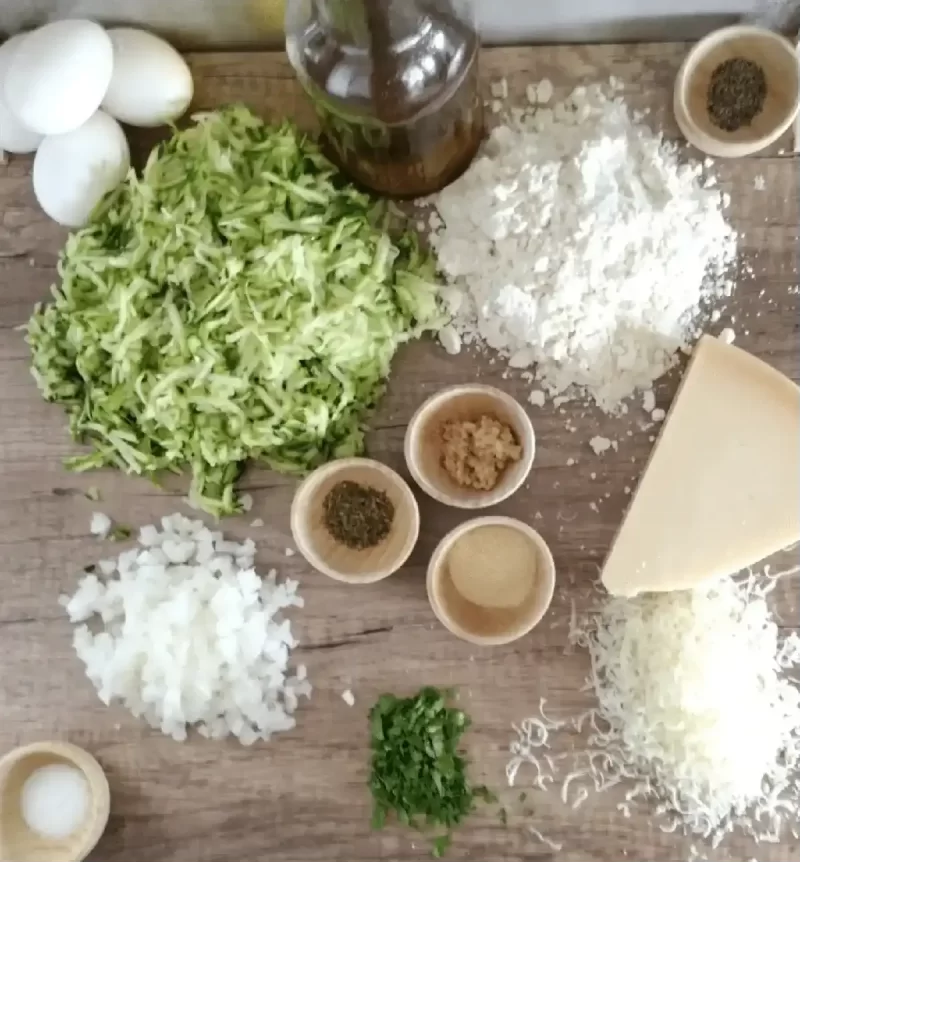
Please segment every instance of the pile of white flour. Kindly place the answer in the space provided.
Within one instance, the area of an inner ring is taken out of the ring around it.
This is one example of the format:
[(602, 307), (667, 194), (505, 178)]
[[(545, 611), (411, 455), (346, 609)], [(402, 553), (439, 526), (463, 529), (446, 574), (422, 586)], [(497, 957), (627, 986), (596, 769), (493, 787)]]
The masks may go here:
[(722, 214), (727, 201), (701, 164), (681, 164), (676, 148), (630, 117), (623, 101), (597, 87), (579, 87), (562, 104), (515, 113), (508, 123), (495, 129), (467, 173), (436, 196), (435, 204), (442, 223), (431, 238), (443, 273), (459, 287), (461, 307), (456, 323), (466, 341), (478, 336), (520, 370), (531, 367), (540, 387), (550, 395), (589, 396), (603, 410), (618, 413), (635, 390), (646, 389), (675, 362), (677, 351), (693, 337), (700, 306), (732, 292), (728, 272), (736, 256), (736, 236)]

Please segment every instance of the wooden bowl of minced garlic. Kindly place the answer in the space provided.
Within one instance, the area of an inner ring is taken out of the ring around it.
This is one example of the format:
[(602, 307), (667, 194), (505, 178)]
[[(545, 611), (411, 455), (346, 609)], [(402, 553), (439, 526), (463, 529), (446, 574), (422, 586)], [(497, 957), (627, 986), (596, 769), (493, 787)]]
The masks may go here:
[(421, 405), (410, 421), (405, 438), (405, 459), (412, 477), (425, 493), (446, 505), (468, 509), (481, 509), (497, 504), (515, 492), (527, 478), (535, 456), (535, 437), (532, 424), (524, 408), (508, 394), (491, 386), (471, 384), (451, 387), (438, 392)]
[(554, 561), (549, 547), (537, 531), (519, 520), (501, 516), (484, 516), (465, 522), (444, 537), (433, 554), (427, 571), (427, 591), (431, 606), (440, 622), (455, 635), (474, 644), (485, 646), (510, 643), (531, 631), (542, 619), (553, 598), (556, 577)]

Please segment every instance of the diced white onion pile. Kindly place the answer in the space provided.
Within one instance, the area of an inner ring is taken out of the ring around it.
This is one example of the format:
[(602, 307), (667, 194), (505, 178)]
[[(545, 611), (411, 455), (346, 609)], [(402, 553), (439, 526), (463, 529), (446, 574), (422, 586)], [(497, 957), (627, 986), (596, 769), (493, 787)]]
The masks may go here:
[(185, 740), (190, 726), (203, 736), (218, 739), (232, 734), (246, 745), (292, 728), (299, 698), (312, 693), (304, 665), (288, 675), (289, 655), (295, 644), (289, 622), (280, 615), (284, 608), (303, 605), (295, 581), (277, 582), (275, 570), (261, 578), (254, 569), (255, 543), (226, 541), (221, 533), (177, 514), (162, 519), (161, 529), (148, 525), (139, 532), (139, 547), (99, 563), (99, 573), (87, 572), (73, 596), (60, 598), (72, 622), (84, 622), (97, 615), (102, 622), (99, 631), (82, 624), (74, 632), (74, 646), (103, 703), (120, 702), (133, 714), (178, 741)]

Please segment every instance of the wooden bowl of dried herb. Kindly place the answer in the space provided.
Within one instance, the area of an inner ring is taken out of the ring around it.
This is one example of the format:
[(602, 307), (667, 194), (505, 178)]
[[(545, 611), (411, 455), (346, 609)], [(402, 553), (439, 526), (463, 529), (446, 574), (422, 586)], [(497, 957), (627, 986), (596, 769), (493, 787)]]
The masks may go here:
[(329, 577), (342, 582), (363, 584), (377, 582), (397, 571), (407, 560), (419, 536), (419, 512), (416, 500), (407, 483), (391, 468), (372, 459), (347, 458), (328, 463), (310, 474), (299, 486), (291, 508), (291, 528), (297, 547), (311, 565)]
[(713, 157), (743, 157), (756, 153), (775, 142), (793, 125), (799, 109), (799, 59), (794, 44), (777, 33), (750, 25), (735, 25), (709, 34), (695, 45), (682, 64), (675, 81), (673, 103), (674, 116), (686, 140), (701, 151)]

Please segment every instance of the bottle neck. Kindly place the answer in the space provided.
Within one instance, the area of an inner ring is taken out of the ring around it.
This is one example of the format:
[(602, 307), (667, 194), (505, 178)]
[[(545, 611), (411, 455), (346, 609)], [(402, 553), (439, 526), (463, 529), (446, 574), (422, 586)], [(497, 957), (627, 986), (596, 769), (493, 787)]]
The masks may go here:
[(340, 44), (368, 50), (380, 46), (390, 49), (397, 49), (417, 38), (428, 26), (428, 16), (416, 0), (314, 0), (314, 13), (326, 32), (334, 36)]

